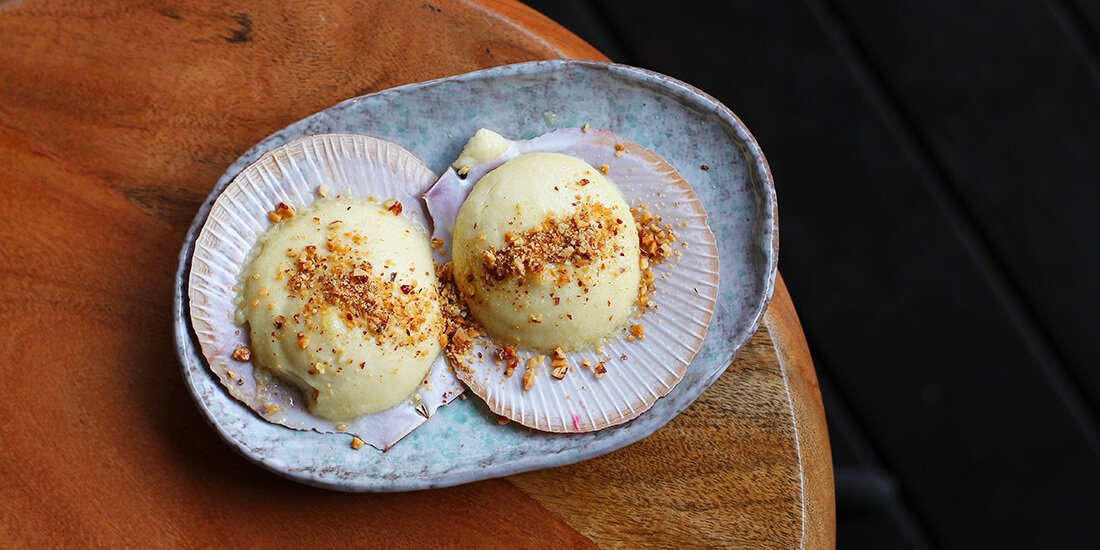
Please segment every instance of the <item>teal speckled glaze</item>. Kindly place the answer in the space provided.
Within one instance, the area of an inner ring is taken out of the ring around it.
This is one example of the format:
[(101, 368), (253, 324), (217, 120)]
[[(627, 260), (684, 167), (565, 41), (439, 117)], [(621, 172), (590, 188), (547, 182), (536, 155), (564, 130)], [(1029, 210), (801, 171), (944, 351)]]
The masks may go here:
[[(176, 338), (184, 379), (204, 416), (227, 443), (247, 458), (285, 477), (315, 486), (346, 491), (398, 491), (447, 486), (580, 461), (624, 447), (653, 433), (688, 406), (723, 372), (760, 323), (774, 287), (778, 247), (776, 199), (769, 169), (756, 141), (729, 109), (690, 85), (644, 69), (597, 62), (555, 60), (510, 65), (387, 90), (348, 100), (290, 125), (251, 148), (225, 172), (197, 214), (181, 253), (175, 289), (174, 315)], [(579, 127), (586, 123), (609, 130), (658, 152), (681, 172), (702, 200), (720, 248), (721, 280), (718, 305), (703, 346), (680, 383), (648, 411), (624, 425), (590, 433), (565, 435), (538, 432), (512, 424), (501, 426), (476, 395), (451, 403), (384, 454), (370, 447), (354, 451), (347, 436), (297, 431), (267, 422), (231, 397), (213, 376), (197, 346), (190, 326), (186, 288), (195, 239), (214, 201), (236, 174), (269, 150), (303, 136), (325, 133), (360, 133), (395, 142), (419, 157), (438, 174), (445, 169), (477, 128), (486, 127), (513, 138), (529, 138), (558, 127)]]

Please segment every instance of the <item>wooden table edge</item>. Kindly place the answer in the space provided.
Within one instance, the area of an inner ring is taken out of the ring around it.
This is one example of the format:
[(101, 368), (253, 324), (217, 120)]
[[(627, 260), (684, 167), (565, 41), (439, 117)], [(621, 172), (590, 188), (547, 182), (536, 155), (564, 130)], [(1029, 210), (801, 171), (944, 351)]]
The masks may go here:
[(794, 306), (781, 274), (777, 274), (776, 287), (764, 321), (777, 353), (792, 407), (802, 489), (803, 548), (835, 548), (835, 530), (836, 526), (833, 472), (825, 413), (812, 358)]

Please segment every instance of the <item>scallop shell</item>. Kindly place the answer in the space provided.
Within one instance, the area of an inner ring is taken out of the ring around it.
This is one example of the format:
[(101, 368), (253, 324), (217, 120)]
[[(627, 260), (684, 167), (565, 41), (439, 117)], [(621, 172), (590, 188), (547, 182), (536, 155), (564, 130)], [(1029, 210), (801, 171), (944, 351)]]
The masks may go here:
[[(613, 181), (631, 207), (644, 203), (676, 231), (678, 256), (651, 267), (657, 278), (652, 299), (658, 307), (645, 313), (639, 321), (646, 329), (646, 339), (630, 342), (624, 329), (602, 346), (603, 354), (592, 351), (567, 353), (570, 371), (561, 381), (550, 377), (549, 360), (543, 361), (531, 390), (522, 389), (523, 361), (511, 377), (503, 377), (502, 368), (492, 359), (495, 346), (486, 339), (479, 339), (468, 357), (469, 369), (456, 368), (459, 377), (498, 414), (531, 428), (553, 432), (588, 432), (627, 422), (647, 410), (680, 381), (703, 342), (716, 305), (719, 285), (719, 258), (715, 238), (708, 225), (706, 212), (694, 191), (674, 167), (656, 153), (604, 130), (559, 129), (527, 141), (512, 141), (507, 151), (491, 161), (471, 166), (464, 179), (450, 168), (424, 197), (435, 223), (435, 234), (449, 251), (454, 223), (462, 203), (480, 177), (510, 159), (527, 152), (556, 152), (579, 157), (595, 167), (607, 166), (607, 177)], [(607, 374), (597, 380), (592, 371), (579, 366), (586, 358), (592, 366), (603, 361)], [(616, 145), (623, 149), (617, 156)]]
[(231, 356), (238, 345), (248, 345), (248, 330), (234, 322), (236, 289), (239, 276), (259, 235), (271, 225), (266, 215), (280, 201), (300, 209), (317, 199), (320, 185), (328, 185), (327, 196), (375, 197), (402, 201), (403, 214), (427, 229), (429, 218), (420, 197), (437, 177), (416, 157), (396, 144), (363, 135), (328, 134), (301, 138), (271, 150), (241, 172), (217, 199), (198, 237), (189, 279), (190, 315), (201, 349), (210, 367), (231, 395), (271, 422), (299, 430), (312, 430), (322, 433), (347, 432), (384, 451), (425, 421), (436, 409), (457, 397), (464, 389), (440, 355), (430, 370), (425, 384), (411, 397), (393, 408), (346, 421), (338, 428), (333, 422), (310, 414), (296, 386), (262, 370), (254, 371), (252, 363), (235, 361)]

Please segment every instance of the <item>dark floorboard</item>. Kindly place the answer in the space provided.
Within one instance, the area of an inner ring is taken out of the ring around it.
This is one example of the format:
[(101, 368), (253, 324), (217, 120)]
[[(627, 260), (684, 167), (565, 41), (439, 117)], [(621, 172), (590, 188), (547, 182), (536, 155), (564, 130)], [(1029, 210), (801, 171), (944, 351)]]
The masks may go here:
[(1090, 240), (1100, 234), (1100, 154), (1100, 91), (1095, 71), (1099, 2), (1069, 0), (998, 2), (775, 1), (769, 3), (528, 1), (615, 59), (663, 72), (696, 85), (726, 103), (750, 126), (768, 156), (778, 187), (782, 236), (780, 265), (801, 316), (821, 377), (836, 467), (840, 548), (1091, 547), (1100, 536), (1095, 497), (1100, 488), (1096, 411), (1100, 398), (1100, 372), (1091, 356), (1091, 336), (1100, 326), (1100, 250)]
[(1100, 158), (1094, 146), (1100, 142), (1100, 98), (1088, 72), (1047, 7), (1034, 2), (992, 3), (973, 2), (901, 3), (860, 0), (841, 0), (842, 11), (888, 88), (906, 110), (906, 118), (943, 171), (941, 179), (973, 223), (1018, 300), (1006, 297), (1037, 342), (1032, 344), (1045, 369), (1067, 374), (1079, 384), (1081, 397), (1065, 395), (1067, 399), (1081, 399), (1080, 422), (1095, 435), (1097, 405), (1100, 401), (1100, 369), (1096, 369), (1092, 336), (1100, 332), (1100, 287), (1095, 279), (1100, 270), (1100, 248), (1084, 236), (1100, 236), (1100, 218), (1092, 211), (1100, 202)]

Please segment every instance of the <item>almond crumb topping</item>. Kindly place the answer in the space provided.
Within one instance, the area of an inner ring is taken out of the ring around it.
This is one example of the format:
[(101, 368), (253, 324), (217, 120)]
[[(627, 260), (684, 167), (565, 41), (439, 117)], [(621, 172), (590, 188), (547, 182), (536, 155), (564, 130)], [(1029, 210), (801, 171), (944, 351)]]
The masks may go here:
[(598, 379), (604, 377), (607, 371), (605, 366), (605, 362), (601, 361), (594, 367), (593, 372), (594, 376)]
[[(622, 247), (612, 238), (619, 233), (619, 225), (613, 211), (600, 203), (585, 202), (578, 205), (576, 212), (570, 217), (548, 217), (536, 226), (524, 232), (507, 231), (504, 236), (505, 246), (498, 248), (490, 247), (481, 251), (481, 262), (486, 275), (486, 281), (491, 284), (512, 277), (523, 280), (528, 274), (540, 273), (549, 267), (567, 264), (580, 267), (617, 255)], [(569, 282), (569, 277), (564, 270), (556, 270), (555, 281), (560, 287)]]
[(517, 350), (512, 346), (505, 344), (496, 349), (495, 355), (496, 359), (502, 363), (505, 367), (504, 374), (505, 377), (511, 377), (519, 363), (519, 359), (517, 355)]
[(465, 357), (473, 348), (474, 339), (481, 334), (480, 326), (468, 317), (468, 312), (454, 281), (454, 271), (452, 262), (448, 262), (442, 265), (437, 265), (436, 271), (439, 282), (439, 291), (440, 303), (443, 316), (443, 330), (440, 336), (440, 343), (444, 348), (444, 354), (452, 368), (458, 371), (469, 369)]
[(599, 166), (599, 170), (602, 174), (606, 175), (610, 172), (609, 171), (610, 168), (608, 164), (602, 164)]
[[(429, 322), (435, 288), (427, 288), (413, 293), (413, 287), (397, 280), (397, 272), (375, 266), (356, 255), (348, 244), (330, 230), (328, 246), (331, 253), (325, 254), (310, 244), (297, 254), (292, 270), (287, 268), (286, 289), (303, 302), (302, 315), (295, 315), (294, 323), (308, 329), (316, 328), (315, 315), (330, 308), (336, 308), (341, 318), (351, 327), (363, 327), (363, 336), (372, 337), (379, 343), (391, 344), (398, 347), (417, 344), (427, 338), (435, 338), (435, 325)], [(297, 332), (299, 348), (306, 349), (309, 345), (308, 331)], [(408, 287), (408, 292), (404, 292), (403, 286)]]
[(317, 188), (317, 192), (319, 196), (323, 198), (328, 196), (330, 189), (328, 185), (322, 184)]
[(638, 229), (641, 258), (639, 263), (642, 273), (639, 288), (638, 300), (640, 308), (643, 313), (651, 306), (650, 296), (654, 289), (655, 276), (651, 269), (653, 265), (660, 264), (673, 255), (672, 245), (677, 239), (671, 225), (663, 223), (662, 217), (653, 214), (645, 203), (631, 209), (631, 213), (635, 220)]
[(238, 361), (245, 362), (249, 361), (251, 357), (251, 350), (246, 346), (242, 345), (238, 345), (233, 352), (232, 355), (233, 358)]
[(563, 379), (569, 370), (569, 366), (564, 353), (560, 346), (553, 348), (552, 353), (551, 366), (552, 368), (551, 375), (555, 378), (559, 380)]
[(289, 218), (295, 216), (295, 209), (290, 205), (284, 202), (279, 202), (276, 206), (273, 213), (282, 218)]
[(389, 199), (383, 203), (383, 207), (388, 211), (395, 215), (399, 215), (402, 213), (403, 209), (401, 202), (395, 199)]
[(526, 363), (525, 370), (522, 380), (522, 383), (524, 391), (530, 390), (533, 386), (538, 368), (542, 363), (544, 359), (544, 355), (538, 355), (528, 359)]
[(630, 327), (630, 335), (639, 340), (646, 338), (645, 337), (645, 330), (643, 325), (639, 324), (636, 324)]
[(355, 450), (359, 450), (363, 447), (365, 442), (357, 436), (352, 439), (351, 443), (351, 447)]

